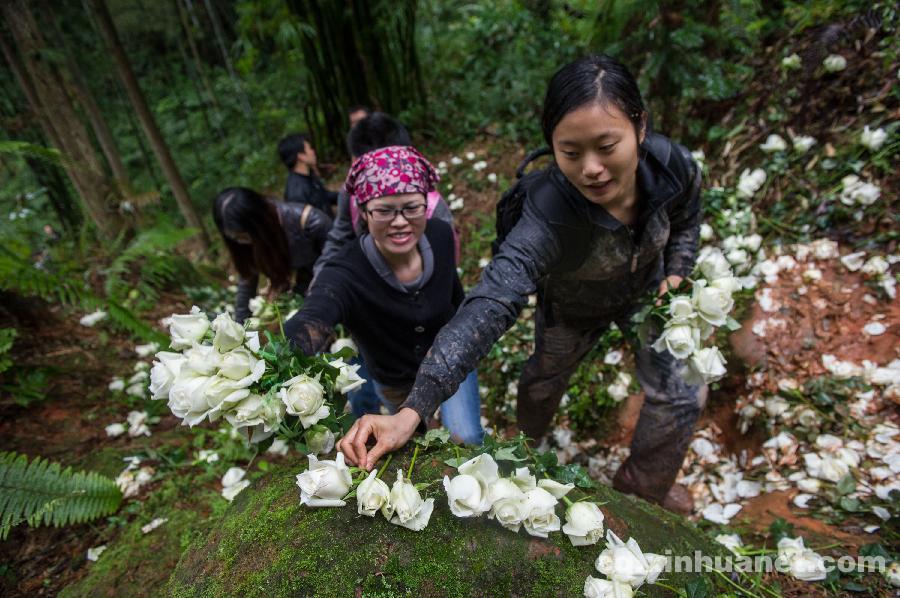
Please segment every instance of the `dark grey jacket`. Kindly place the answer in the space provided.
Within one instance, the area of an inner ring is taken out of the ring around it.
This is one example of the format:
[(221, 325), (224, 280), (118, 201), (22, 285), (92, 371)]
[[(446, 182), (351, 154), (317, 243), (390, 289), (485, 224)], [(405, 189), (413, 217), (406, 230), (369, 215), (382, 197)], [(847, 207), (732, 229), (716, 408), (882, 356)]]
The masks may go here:
[[(297, 271), (295, 292), (305, 292), (307, 285), (311, 279), (311, 268), (322, 251), (332, 222), (328, 215), (311, 205), (304, 203), (275, 201), (280, 223), (287, 240), (291, 263), (291, 268)], [(256, 275), (239, 281), (235, 305), (235, 320), (242, 323), (250, 315), (249, 301), (256, 293), (260, 276)]]
[[(442, 402), (453, 395), (460, 383), (513, 323), (532, 293), (538, 292), (538, 305), (550, 326), (557, 322), (574, 327), (593, 327), (629, 313), (644, 294), (656, 287), (665, 275), (688, 276), (694, 265), (701, 218), (700, 191), (701, 173), (687, 149), (659, 135), (650, 134), (642, 146), (637, 174), (639, 217), (636, 227), (624, 226), (601, 207), (588, 201), (573, 187), (554, 164), (544, 172), (544, 180), (533, 184), (524, 203), (522, 215), (452, 320), (441, 330), (419, 369), (414, 387), (403, 406), (413, 408), (425, 422)], [(587, 234), (588, 240), (581, 266), (563, 268), (563, 237)], [(530, 192), (541, 184), (554, 186), (553, 194)], [(549, 201), (565, 202), (566, 218), (559, 218), (559, 204), (549, 206)]]

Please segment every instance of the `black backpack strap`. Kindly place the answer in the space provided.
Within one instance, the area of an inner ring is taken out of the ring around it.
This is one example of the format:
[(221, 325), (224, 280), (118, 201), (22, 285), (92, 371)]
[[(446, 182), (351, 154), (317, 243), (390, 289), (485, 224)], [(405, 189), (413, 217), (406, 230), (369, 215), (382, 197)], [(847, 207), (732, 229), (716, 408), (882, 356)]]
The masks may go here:
[(530, 163), (543, 156), (552, 154), (552, 150), (547, 147), (543, 147), (529, 152), (517, 168), (515, 173), (518, 180), (524, 177), (525, 170)]

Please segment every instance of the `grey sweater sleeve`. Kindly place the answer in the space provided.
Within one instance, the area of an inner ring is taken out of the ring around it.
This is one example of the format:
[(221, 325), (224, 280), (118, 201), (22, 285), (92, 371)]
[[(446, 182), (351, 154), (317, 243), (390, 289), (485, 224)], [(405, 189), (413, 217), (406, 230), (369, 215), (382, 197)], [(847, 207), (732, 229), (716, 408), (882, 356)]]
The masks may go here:
[(431, 417), (439, 405), (453, 394), (467, 375), (490, 350), (493, 345), (513, 324), (527, 301), (528, 296), (536, 291), (538, 281), (561, 258), (561, 245), (556, 235), (534, 208), (526, 201), (521, 218), (505, 240), (498, 253), (484, 270), (480, 282), (472, 289), (451, 321), (442, 328), (419, 368), (414, 387), (401, 407), (414, 408), (424, 423)]
[(351, 222), (349, 199), (345, 192), (341, 191), (338, 195), (336, 218), (328, 233), (324, 246), (320, 255), (316, 261), (313, 268), (314, 276), (318, 275), (324, 265), (337, 254), (344, 245), (357, 238)]

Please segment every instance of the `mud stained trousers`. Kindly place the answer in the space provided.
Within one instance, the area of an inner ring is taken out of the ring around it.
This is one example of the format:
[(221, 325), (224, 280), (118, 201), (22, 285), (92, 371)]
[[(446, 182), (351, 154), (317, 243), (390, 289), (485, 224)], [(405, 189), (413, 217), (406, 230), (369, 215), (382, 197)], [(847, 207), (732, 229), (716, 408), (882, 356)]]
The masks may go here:
[[(686, 384), (678, 373), (679, 362), (667, 352), (657, 352), (651, 346), (634, 347), (638, 382), (646, 394), (631, 444), (630, 455), (617, 472), (613, 485), (618, 489), (636, 494), (648, 500), (661, 503), (674, 482), (683, 461), (702, 407), (700, 387)], [(517, 416), (520, 430), (530, 437), (538, 439), (545, 435), (572, 375), (583, 358), (591, 350), (608, 327), (610, 320), (600, 321), (598, 327), (586, 329), (557, 325), (546, 327), (542, 310), (536, 309), (535, 350), (524, 366), (518, 385)], [(631, 324), (626, 317), (617, 322), (622, 329)]]

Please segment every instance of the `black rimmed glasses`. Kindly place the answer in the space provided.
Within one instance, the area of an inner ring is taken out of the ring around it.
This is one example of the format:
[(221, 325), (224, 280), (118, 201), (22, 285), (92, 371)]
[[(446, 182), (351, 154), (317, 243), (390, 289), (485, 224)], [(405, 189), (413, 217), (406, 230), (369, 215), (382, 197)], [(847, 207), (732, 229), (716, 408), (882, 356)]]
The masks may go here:
[(391, 222), (396, 218), (399, 213), (402, 217), (408, 221), (414, 220), (424, 217), (426, 210), (426, 203), (410, 205), (398, 209), (396, 208), (380, 207), (367, 210), (374, 221), (381, 222)]

